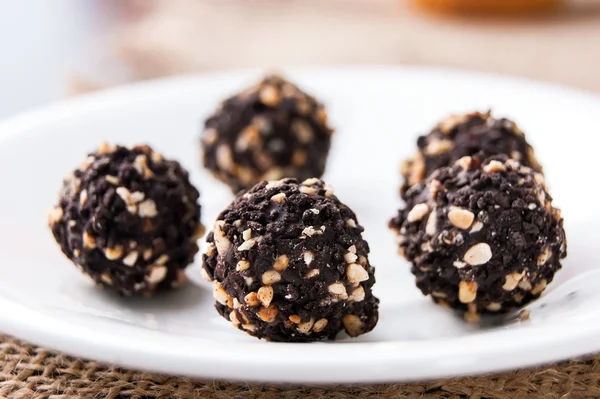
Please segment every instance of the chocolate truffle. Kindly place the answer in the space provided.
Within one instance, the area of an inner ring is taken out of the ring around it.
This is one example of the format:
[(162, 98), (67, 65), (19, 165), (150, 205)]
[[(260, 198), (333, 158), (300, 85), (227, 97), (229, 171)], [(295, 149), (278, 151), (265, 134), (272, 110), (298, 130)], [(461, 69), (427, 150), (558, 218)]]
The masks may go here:
[(185, 282), (184, 268), (192, 262), (198, 250), (196, 242), (203, 230), (200, 220), (199, 192), (190, 184), (187, 172), (177, 162), (165, 159), (159, 153), (144, 145), (128, 148), (114, 145), (102, 144), (96, 152), (89, 154), (85, 161), (64, 180), (58, 203), (49, 213), (49, 226), (63, 253), (80, 269), (100, 285), (111, 288), (121, 295), (131, 295), (135, 293), (150, 294), (155, 291), (177, 286)]
[(390, 223), (390, 227), (398, 233), (399, 253), (412, 263), (412, 272), (416, 277), (416, 284), (423, 294), (432, 296), (433, 300), (464, 312), (467, 320), (477, 322), (480, 314), (509, 312), (526, 304), (539, 297), (561, 266), (560, 260), (566, 256), (566, 240), (560, 210), (553, 207), (551, 198), (545, 185), (543, 175), (505, 156), (496, 156), (481, 162), (479, 158), (466, 156), (450, 167), (443, 167), (434, 172), (426, 181), (415, 186), (408, 192), (407, 205)]
[(439, 123), (429, 134), (419, 137), (417, 141), (418, 150), (412, 158), (404, 161), (401, 168), (404, 181), (400, 191), (403, 198), (410, 187), (422, 181), (440, 167), (450, 166), (456, 161), (464, 156), (470, 156), (477, 155), (481, 160), (493, 155), (503, 154), (538, 172), (542, 172), (542, 168), (537, 161), (532, 148), (528, 143), (522, 130), (512, 121), (504, 118), (496, 119), (489, 113), (474, 112), (469, 114), (461, 115), (452, 115)]
[(268, 76), (256, 85), (224, 101), (215, 113), (207, 119), (201, 141), (204, 165), (215, 177), (229, 185), (234, 193), (251, 187), (263, 180), (275, 180), (285, 177), (294, 177), (302, 180), (313, 177), (320, 177), (324, 172), (333, 131), (327, 124), (327, 115), (323, 106), (314, 98), (279, 76)]
[(317, 178), (312, 178), (300, 183), (296, 179), (288, 178), (278, 181), (262, 182), (240, 196), (219, 215), (213, 230), (207, 237), (208, 246), (203, 263), (203, 276), (213, 283), (217, 311), (236, 327), (256, 337), (274, 341), (299, 342), (333, 339), (343, 328), (352, 338), (374, 329), (378, 319), (378, 299), (372, 295), (372, 287), (375, 282), (374, 271), (368, 260), (369, 246), (362, 236), (363, 228), (359, 225), (354, 212), (338, 200), (329, 186)]

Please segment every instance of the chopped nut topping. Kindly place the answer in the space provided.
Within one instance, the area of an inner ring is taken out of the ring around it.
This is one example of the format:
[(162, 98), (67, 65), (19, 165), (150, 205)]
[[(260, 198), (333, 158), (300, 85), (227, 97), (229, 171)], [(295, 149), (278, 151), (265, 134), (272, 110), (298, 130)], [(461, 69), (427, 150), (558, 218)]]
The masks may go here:
[(257, 315), (262, 321), (269, 322), (273, 322), (278, 314), (278, 310), (276, 306), (272, 305), (268, 307), (263, 307), (259, 310)]
[(309, 279), (319, 275), (320, 274), (320, 270), (318, 269), (311, 269), (306, 273), (305, 278)]
[(425, 230), (426, 234), (432, 236), (436, 233), (437, 229), (437, 217), (436, 213), (434, 209), (430, 214), (427, 220)]
[(243, 231), (242, 236), (244, 241), (251, 239), (252, 235), (252, 231), (251, 229), (247, 229)]
[(268, 189), (275, 188), (279, 187), (283, 185), (283, 180), (271, 180), (273, 181), (269, 181), (265, 188)]
[(454, 143), (449, 140), (444, 140), (432, 139), (431, 141), (424, 150), (425, 154), (432, 156), (438, 155), (449, 151), (454, 147)]
[(538, 257), (537, 261), (537, 265), (539, 266), (543, 265), (551, 258), (552, 254), (549, 247), (544, 247), (543, 251), (542, 252)]
[(309, 321), (303, 322), (298, 323), (298, 325), (297, 330), (302, 333), (305, 334), (309, 334), (314, 324), (314, 318), (311, 318)]
[(167, 274), (167, 267), (165, 266), (155, 266), (150, 269), (150, 272), (148, 278), (148, 282), (151, 284), (157, 284), (164, 280)]
[(229, 318), (233, 325), (237, 326), (241, 323), (240, 322), (238, 318), (235, 310), (231, 312), (230, 311)]
[(479, 222), (481, 221), (476, 221), (472, 226), (470, 230), (470, 233), (474, 233), (480, 231), (483, 227), (483, 223)]
[(303, 193), (312, 195), (317, 193), (317, 189), (311, 187), (301, 186), (299, 189), (299, 191)]
[(162, 254), (154, 263), (158, 265), (162, 265), (166, 264), (169, 260), (169, 256), (165, 254)]
[(127, 256), (124, 257), (122, 261), (126, 266), (130, 266), (130, 267), (134, 266), (138, 259), (139, 255), (138, 251), (130, 251)]
[(362, 333), (362, 323), (359, 317), (352, 314), (348, 314), (342, 317), (342, 323), (347, 333), (352, 337), (356, 337)]
[(466, 266), (467, 264), (464, 262), (457, 260), (453, 262), (453, 265), (457, 268), (462, 268)]
[(230, 149), (226, 144), (222, 144), (217, 147), (216, 154), (216, 161), (219, 168), (226, 171), (231, 170), (233, 163), (233, 157)]
[(284, 254), (279, 256), (275, 259), (274, 265), (273, 263), (273, 268), (278, 271), (282, 271), (286, 269), (288, 267), (289, 261), (288, 256)]
[(151, 218), (157, 216), (158, 212), (157, 211), (156, 204), (153, 200), (149, 199), (144, 200), (146, 201), (141, 202), (138, 206), (138, 215), (141, 217), (147, 217)]
[(264, 307), (268, 307), (270, 305), (273, 298), (274, 294), (273, 288), (270, 286), (263, 286), (258, 290), (257, 295), (258, 300), (259, 300)]
[(245, 241), (240, 245), (238, 247), (238, 251), (246, 251), (251, 249), (256, 243), (256, 239), (252, 238)]
[(357, 225), (354, 219), (349, 219), (346, 221), (346, 225), (351, 228), (356, 228), (357, 226)]
[[(354, 263), (347, 265), (346, 272), (349, 283), (353, 283), (365, 281), (369, 279), (368, 273), (361, 265)], [(345, 288), (344, 291), (345, 293)]]
[(505, 280), (505, 282), (502, 287), (504, 291), (511, 291), (515, 289), (525, 274), (525, 270), (520, 273), (513, 273), (506, 275)]
[(347, 299), (348, 297), (344, 284), (340, 282), (336, 282), (328, 286), (328, 291), (333, 294), (341, 298), (342, 299)]
[(256, 292), (250, 292), (250, 293), (246, 295), (244, 299), (245, 303), (249, 306), (258, 306), (260, 303)]
[(365, 296), (365, 292), (363, 287), (359, 285), (359, 286), (352, 291), (348, 299), (351, 301), (358, 302), (364, 300)]
[(109, 154), (114, 152), (116, 150), (116, 146), (108, 143), (106, 142), (102, 142), (98, 148), (97, 153), (101, 155)]
[(494, 312), (500, 311), (502, 307), (501, 303), (495, 302), (490, 302), (486, 307), (487, 310)]
[(270, 199), (271, 201), (275, 203), (280, 204), (283, 202), (286, 197), (286, 194), (284, 193), (278, 193), (280, 194), (273, 195)]
[(468, 115), (462, 114), (453, 114), (450, 115), (440, 122), (437, 125), (440, 131), (444, 134), (448, 134), (457, 126), (463, 123), (468, 119)]
[(216, 221), (213, 231), (214, 233), (214, 239), (216, 248), (219, 255), (224, 255), (231, 246), (231, 242), (227, 238), (224, 233), (222, 229), (225, 223), (223, 220)]
[(64, 214), (64, 212), (62, 208), (57, 206), (57, 207), (52, 208), (48, 215), (48, 220), (50, 225), (52, 225), (58, 223), (62, 218)]
[(153, 255), (152, 249), (150, 248), (145, 248), (143, 252), (143, 256), (144, 260), (149, 260)]
[(537, 295), (542, 293), (545, 289), (547, 285), (547, 281), (544, 279), (542, 279), (539, 283), (535, 285), (531, 291), (530, 291), (532, 295)]
[(152, 152), (150, 156), (152, 162), (156, 163), (160, 163), (163, 161), (163, 157), (159, 152), (153, 151)]
[(303, 253), (303, 258), (306, 265), (309, 266), (311, 262), (312, 262), (314, 258), (314, 254), (312, 252), (308, 251), (307, 251)]
[(502, 172), (506, 171), (506, 168), (504, 164), (496, 160), (491, 160), (487, 165), (483, 166), (483, 172), (488, 173), (495, 173)]
[(472, 162), (472, 158), (470, 156), (467, 156), (460, 158), (455, 164), (460, 166), (463, 170), (467, 171), (470, 167)]
[(105, 248), (104, 251), (105, 257), (109, 260), (115, 260), (120, 258), (123, 254), (123, 247), (119, 245), (115, 246), (117, 247), (111, 248)]
[(281, 99), (279, 91), (275, 87), (270, 85), (267, 85), (260, 89), (259, 94), (259, 98), (262, 103), (270, 107), (275, 107), (279, 103)]
[(518, 287), (526, 291), (530, 291), (532, 288), (531, 282), (525, 278), (518, 283)]
[(243, 271), (249, 269), (250, 265), (250, 262), (246, 260), (240, 260), (236, 265), (236, 271)]
[(112, 279), (108, 273), (106, 272), (101, 274), (101, 280), (107, 284), (111, 285), (110, 284), (112, 283)]
[(421, 220), (429, 211), (427, 204), (423, 203), (414, 206), (408, 214), (407, 217), (407, 221), (409, 222), (413, 222)]
[(486, 243), (479, 243), (474, 245), (466, 251), (464, 257), (464, 261), (471, 266), (475, 266), (484, 264), (488, 262), (492, 258), (492, 254), (491, 247)]
[(470, 281), (461, 281), (459, 284), (459, 291), (458, 295), (460, 303), (469, 303), (474, 301), (476, 297), (477, 293), (478, 286), (476, 282)]
[(271, 271), (266, 271), (262, 276), (262, 283), (265, 285), (270, 285), (278, 282), (282, 279), (280, 273), (274, 270), (269, 270)]
[(316, 229), (312, 226), (307, 226), (309, 227), (304, 228), (302, 232), (303, 235), (310, 237), (314, 235), (318, 235), (323, 234), (323, 231)]
[(296, 324), (301, 322), (301, 317), (298, 315), (294, 314), (289, 316), (289, 320)]
[(468, 210), (461, 208), (455, 207), (451, 207), (448, 213), (448, 218), (451, 224), (458, 228), (462, 229), (466, 229), (470, 227), (474, 219), (475, 215)]
[(316, 333), (317, 333), (323, 330), (327, 326), (328, 322), (328, 320), (324, 318), (322, 318), (314, 323), (313, 327), (313, 331)]
[(318, 183), (319, 183), (320, 180), (317, 178), (311, 178), (304, 180), (302, 183), (302, 185), (307, 186), (312, 186)]
[(299, 167), (305, 165), (307, 161), (307, 153), (304, 151), (298, 150), (293, 153), (291, 162), (294, 167)]
[(292, 123), (290, 128), (295, 135), (299, 142), (303, 144), (307, 144), (313, 141), (314, 137), (314, 133), (310, 125), (306, 121), (299, 119), (295, 119)]
[(358, 257), (355, 253), (349, 252), (347, 252), (344, 256), (346, 263), (350, 264), (356, 262), (356, 261), (358, 258)]
[(348, 247), (348, 251), (352, 253), (356, 253), (356, 246), (354, 245), (350, 245), (352, 246)]

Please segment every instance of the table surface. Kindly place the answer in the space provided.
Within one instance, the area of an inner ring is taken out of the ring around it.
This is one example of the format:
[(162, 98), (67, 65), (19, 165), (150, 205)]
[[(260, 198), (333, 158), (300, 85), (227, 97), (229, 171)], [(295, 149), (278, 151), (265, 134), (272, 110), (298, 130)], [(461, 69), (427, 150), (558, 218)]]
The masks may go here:
[[(587, 89), (600, 90), (600, 74), (597, 67), (600, 61), (600, 0), (571, 0), (571, 7), (563, 13), (536, 18), (512, 20), (439, 17), (416, 12), (407, 6), (407, 0), (307, 0), (303, 2), (253, 1), (231, 0), (227, 2), (182, 0), (148, 0), (145, 4), (153, 4), (155, 11), (126, 25), (117, 41), (124, 58), (118, 61), (133, 71), (127, 80), (225, 67), (262, 66), (308, 63), (403, 63), (437, 65), (513, 74), (574, 85)], [(0, 118), (58, 99), (69, 92), (68, 79), (75, 72), (84, 79), (108, 74), (104, 65), (94, 65), (95, 56), (103, 51), (103, 39), (129, 20), (123, 9), (140, 3), (133, 0), (21, 0), (1, 3), (0, 8), (0, 45), (7, 54), (0, 64)], [(275, 41), (272, 31), (279, 32)], [(111, 76), (102, 78), (110, 82)]]

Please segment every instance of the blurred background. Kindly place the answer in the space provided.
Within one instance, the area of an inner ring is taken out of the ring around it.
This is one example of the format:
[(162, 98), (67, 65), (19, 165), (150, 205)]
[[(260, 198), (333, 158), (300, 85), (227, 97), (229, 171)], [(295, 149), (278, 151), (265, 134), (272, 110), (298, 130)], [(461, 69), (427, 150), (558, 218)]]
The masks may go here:
[(0, 118), (60, 98), (129, 82), (177, 74), (240, 67), (274, 67), (288, 65), (353, 64), (404, 64), (442, 66), (498, 73), (506, 73), (566, 84), (589, 90), (600, 90), (600, 0), (52, 0), (3, 1), (0, 7), (0, 43), (5, 54), (2, 58), (0, 80)]

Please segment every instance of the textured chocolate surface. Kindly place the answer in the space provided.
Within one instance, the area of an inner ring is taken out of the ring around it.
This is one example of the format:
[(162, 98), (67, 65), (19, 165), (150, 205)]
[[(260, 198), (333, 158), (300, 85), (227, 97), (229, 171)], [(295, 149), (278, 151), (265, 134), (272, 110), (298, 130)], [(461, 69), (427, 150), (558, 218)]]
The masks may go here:
[(238, 328), (256, 337), (274, 341), (293, 341), (300, 342), (334, 338), (343, 329), (353, 337), (374, 329), (378, 319), (378, 299), (373, 296), (371, 289), (375, 282), (374, 271), (368, 260), (369, 246), (362, 238), (363, 228), (359, 225), (354, 213), (334, 196), (332, 189), (319, 179), (311, 178), (300, 184), (296, 179), (262, 182), (240, 196), (219, 215), (213, 230), (207, 237), (208, 246), (203, 263), (203, 274), (206, 279), (213, 282), (217, 311)]
[(185, 282), (184, 268), (191, 263), (198, 250), (196, 242), (203, 230), (200, 220), (199, 192), (189, 183), (188, 174), (177, 162), (167, 160), (147, 146), (137, 146), (130, 149), (124, 147), (102, 144), (96, 152), (88, 155), (85, 161), (64, 180), (58, 203), (49, 213), (49, 226), (63, 253), (79, 268), (97, 283), (110, 288), (122, 295), (130, 295), (138, 292), (148, 294), (156, 290), (173, 287)]
[(478, 156), (481, 160), (494, 155), (503, 154), (538, 172), (542, 172), (542, 168), (535, 157), (532, 147), (527, 142), (524, 134), (514, 122), (505, 118), (496, 119), (489, 113), (474, 112), (469, 114), (461, 115), (453, 115), (440, 122), (429, 134), (419, 137), (417, 141), (418, 150), (414, 156), (403, 163), (401, 170), (404, 180), (400, 193), (404, 197), (407, 190), (412, 186), (421, 182), (439, 168), (449, 166), (464, 156)]
[(468, 320), (476, 321), (481, 313), (507, 312), (523, 306), (538, 297), (561, 267), (560, 259), (566, 257), (566, 240), (560, 210), (552, 207), (552, 199), (548, 193), (542, 175), (505, 156), (495, 156), (482, 162), (476, 157), (463, 157), (451, 167), (440, 168), (423, 183), (418, 184), (408, 191), (407, 205), (390, 223), (390, 227), (398, 233), (399, 253), (412, 263), (412, 272), (416, 277), (416, 285), (426, 295), (431, 295), (436, 302), (464, 311)]
[(323, 106), (314, 98), (278, 76), (268, 76), (256, 85), (224, 101), (212, 116), (207, 119), (201, 141), (204, 166), (217, 178), (229, 185), (235, 194), (242, 189), (249, 188), (263, 180), (275, 180), (285, 177), (294, 177), (302, 180), (313, 177), (320, 177), (324, 172), (333, 130), (327, 126), (327, 115)]

